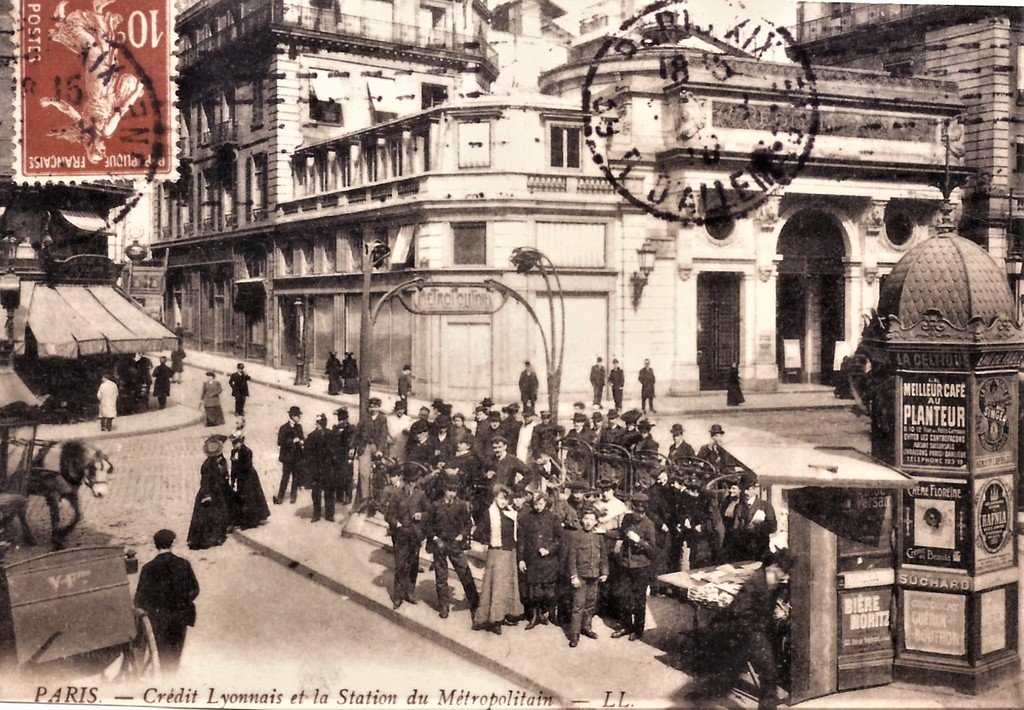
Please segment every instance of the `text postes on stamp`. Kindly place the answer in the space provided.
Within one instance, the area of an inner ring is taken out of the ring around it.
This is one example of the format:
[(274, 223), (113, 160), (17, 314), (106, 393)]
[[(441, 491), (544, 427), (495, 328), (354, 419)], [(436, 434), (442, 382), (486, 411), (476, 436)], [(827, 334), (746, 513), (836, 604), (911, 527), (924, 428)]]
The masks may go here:
[[(719, 3), (716, 17), (700, 17), (707, 7), (676, 0), (661, 0), (644, 8), (607, 37), (590, 60), (582, 93), (585, 143), (593, 159), (618, 193), (627, 201), (657, 217), (686, 224), (709, 224), (747, 215), (784, 190), (801, 172), (811, 155), (819, 124), (818, 99), (812, 66), (796, 49), (797, 62), (770, 60), (769, 56), (794, 47), (789, 31), (748, 15), (741, 2)], [(641, 65), (654, 63), (660, 83), (656, 88), (664, 102), (663, 142), (643, 145), (630, 130), (630, 107), (637, 95), (649, 101), (651, 86), (629, 87), (632, 62), (641, 76)], [(721, 18), (733, 13), (737, 19), (722, 23)]]
[(20, 82), (15, 167), (21, 179), (150, 178), (169, 173), (174, 169), (171, 70), (173, 35), (170, 0), (21, 0), (17, 29), (19, 77)]

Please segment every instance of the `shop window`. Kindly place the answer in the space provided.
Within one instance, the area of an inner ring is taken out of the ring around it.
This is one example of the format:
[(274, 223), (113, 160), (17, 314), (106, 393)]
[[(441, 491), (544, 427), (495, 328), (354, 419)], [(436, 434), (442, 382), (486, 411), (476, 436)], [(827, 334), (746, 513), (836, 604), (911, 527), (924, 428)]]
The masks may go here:
[(247, 276), (249, 278), (262, 278), (266, 276), (266, 255), (262, 253), (256, 254), (248, 254), (244, 256), (244, 260)]
[(324, 100), (317, 98), (316, 92), (311, 91), (309, 96), (310, 108), (310, 120), (315, 122), (336, 125), (343, 125), (342, 112), (342, 108), (341, 104), (333, 99)]
[(1014, 171), (1018, 174), (1024, 174), (1024, 143), (1018, 142), (1015, 146), (1015, 166)]
[(453, 235), (453, 265), (485, 265), (487, 261), (486, 236), (486, 223), (458, 223), (452, 225)]
[(490, 167), (490, 122), (480, 122), (478, 123), (460, 123), (458, 127), (459, 149), (458, 159), (460, 168), (485, 167)]
[(251, 127), (255, 128), (263, 125), (265, 108), (264, 103), (264, 88), (262, 79), (256, 79), (252, 85)]
[(580, 168), (580, 159), (581, 131), (579, 127), (552, 125), (550, 129), (550, 166), (558, 168)]
[(446, 86), (425, 83), (421, 85), (421, 108), (425, 110), (448, 102), (448, 90)]

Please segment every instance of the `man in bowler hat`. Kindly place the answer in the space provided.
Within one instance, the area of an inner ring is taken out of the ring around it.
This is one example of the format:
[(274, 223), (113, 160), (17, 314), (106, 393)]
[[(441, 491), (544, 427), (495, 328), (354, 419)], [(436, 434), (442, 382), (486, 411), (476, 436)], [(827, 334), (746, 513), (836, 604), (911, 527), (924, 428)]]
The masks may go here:
[(153, 629), (161, 666), (165, 671), (174, 672), (178, 669), (188, 627), (195, 625), (196, 613), (194, 602), (200, 591), (199, 585), (190, 563), (170, 551), (175, 538), (175, 532), (163, 528), (154, 535), (154, 543), (158, 553), (153, 559), (144, 565), (140, 573), (134, 601), (135, 606), (147, 613)]
[(289, 478), (291, 482), (290, 499), (291, 503), (295, 503), (297, 499), (297, 490), (299, 485), (303, 463), (303, 451), (305, 436), (300, 421), (302, 413), (298, 406), (291, 406), (288, 411), (289, 421), (279, 428), (277, 443), (279, 447), (279, 460), (282, 465), (282, 474), (277, 495), (273, 499), (274, 504), (281, 504), (288, 488)]
[(734, 461), (722, 444), (725, 432), (721, 425), (716, 423), (712, 425), (709, 432), (711, 440), (708, 444), (703, 445), (697, 454), (697, 457), (706, 461), (714, 466), (719, 475), (726, 473), (725, 467), (732, 465)]
[(392, 594), (393, 608), (398, 609), (403, 602), (416, 603), (415, 590), (419, 569), (419, 552), (426, 535), (430, 515), (429, 503), (425, 494), (415, 483), (419, 473), (413, 466), (405, 470), (403, 487), (396, 492), (392, 503), (385, 511), (385, 517), (391, 531), (394, 549), (394, 582)]

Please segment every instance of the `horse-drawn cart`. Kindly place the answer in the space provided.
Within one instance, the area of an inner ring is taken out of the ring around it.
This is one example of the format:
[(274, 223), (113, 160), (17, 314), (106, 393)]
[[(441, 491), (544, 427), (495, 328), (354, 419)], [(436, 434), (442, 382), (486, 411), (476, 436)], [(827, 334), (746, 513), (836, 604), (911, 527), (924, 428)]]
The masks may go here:
[(148, 617), (132, 603), (124, 550), (119, 547), (90, 547), (46, 554), (0, 567), (0, 666), (22, 672), (67, 666), (77, 676), (105, 675), (150, 676), (159, 673), (159, 661), (155, 639)]

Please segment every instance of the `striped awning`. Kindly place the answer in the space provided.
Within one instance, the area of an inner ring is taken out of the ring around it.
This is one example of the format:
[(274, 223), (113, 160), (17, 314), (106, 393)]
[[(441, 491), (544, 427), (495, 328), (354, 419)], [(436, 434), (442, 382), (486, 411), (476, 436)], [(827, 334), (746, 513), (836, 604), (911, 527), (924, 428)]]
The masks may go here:
[(130, 353), (173, 348), (177, 341), (176, 336), (113, 286), (64, 284), (53, 286), (32, 282), (24, 282), (21, 291), (21, 303), (15, 318), (16, 353), (24, 353), (27, 331), (37, 343), (39, 357), (75, 358), (86, 355), (113, 353)]
[(62, 218), (73, 227), (79, 230), (90, 233), (99, 232), (106, 232), (110, 231), (107, 221), (104, 217), (97, 213), (89, 211), (63, 209), (58, 211)]

